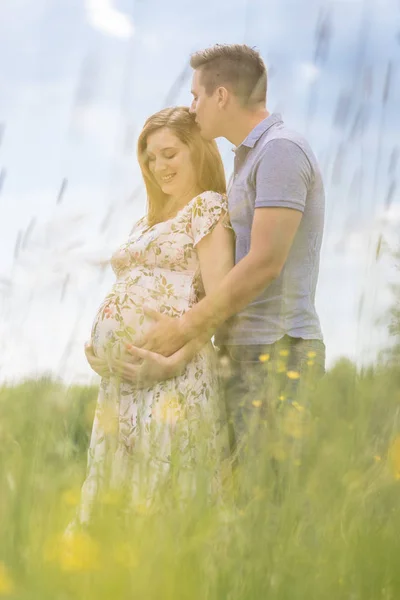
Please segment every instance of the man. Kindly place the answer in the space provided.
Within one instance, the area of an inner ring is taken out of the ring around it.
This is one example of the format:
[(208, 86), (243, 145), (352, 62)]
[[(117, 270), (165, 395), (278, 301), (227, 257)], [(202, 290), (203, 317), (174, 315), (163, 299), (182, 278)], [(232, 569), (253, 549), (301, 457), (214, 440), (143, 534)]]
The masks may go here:
[[(222, 345), (232, 368), (226, 383), (226, 394), (230, 416), (234, 423), (236, 438), (240, 438), (246, 427), (246, 414), (251, 408), (251, 401), (262, 402), (265, 395), (265, 360), (281, 357), (285, 366), (284, 373), (296, 378), (307, 369), (319, 374), (324, 372), (325, 349), (315, 305), (315, 297), (324, 219), (324, 187), (315, 155), (304, 138), (286, 127), (279, 114), (270, 114), (266, 107), (267, 75), (265, 66), (258, 52), (245, 45), (217, 45), (191, 56), (191, 65), (194, 70), (192, 86), (193, 101), (191, 107), (203, 136), (210, 139), (224, 136), (235, 145), (234, 173), (228, 193), (229, 215), (236, 237), (235, 266), (223, 280), (216, 292), (204, 298), (180, 319), (159, 318), (148, 336), (143, 349), (169, 356), (195, 338), (208, 338), (216, 332), (217, 345)], [(228, 322), (222, 341), (221, 327)]]

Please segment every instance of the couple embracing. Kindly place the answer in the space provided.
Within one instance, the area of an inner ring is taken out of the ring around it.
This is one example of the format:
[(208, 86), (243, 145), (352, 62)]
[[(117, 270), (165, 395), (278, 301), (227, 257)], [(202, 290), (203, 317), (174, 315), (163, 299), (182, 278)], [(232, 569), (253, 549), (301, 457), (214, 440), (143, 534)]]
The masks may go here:
[[(324, 373), (325, 350), (315, 303), (324, 217), (324, 191), (320, 170), (310, 146), (302, 136), (286, 127), (279, 114), (270, 114), (266, 108), (267, 72), (259, 53), (246, 45), (218, 45), (192, 55), (192, 107), (166, 108), (147, 119), (138, 141), (138, 158), (147, 192), (147, 213), (134, 226), (126, 242), (113, 255), (110, 261), (117, 279), (96, 315), (86, 353), (89, 364), (102, 377), (89, 451), (87, 476), (82, 490), (81, 523), (89, 519), (94, 499), (107, 480), (124, 485), (132, 496), (144, 496), (147, 503), (156, 492), (157, 480), (168, 475), (174, 449), (189, 466), (205, 460), (204, 449), (215, 457), (221, 449), (218, 437), (228, 429), (232, 457), (240, 453), (251, 420), (264, 418), (265, 412), (253, 409), (263, 404), (269, 384), (265, 361), (285, 357), (286, 370), (301, 375), (308, 369), (317, 378)], [(214, 139), (222, 136), (234, 145), (234, 171), (227, 190), (222, 160)]]

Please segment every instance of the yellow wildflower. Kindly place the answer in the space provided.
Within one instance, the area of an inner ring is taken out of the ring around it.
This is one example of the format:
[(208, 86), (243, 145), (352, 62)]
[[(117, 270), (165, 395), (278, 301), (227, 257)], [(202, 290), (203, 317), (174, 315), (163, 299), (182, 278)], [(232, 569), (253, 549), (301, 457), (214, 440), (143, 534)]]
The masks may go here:
[(287, 371), (287, 376), (289, 379), (296, 380), (300, 378), (300, 373), (296, 371), (290, 370), (291, 371)]
[(289, 350), (285, 349), (280, 351), (279, 350), (279, 355), (283, 357), (285, 357), (289, 356)]
[(297, 410), (300, 412), (304, 411), (306, 409), (296, 401), (294, 401), (293, 403), (292, 401), (292, 406)]
[(93, 570), (99, 568), (99, 546), (88, 534), (78, 531), (73, 531), (64, 534), (61, 538), (55, 539), (46, 544), (45, 551), (45, 559), (54, 562), (58, 563), (62, 570), (70, 572), (85, 571)]
[(253, 406), (257, 408), (258, 408), (262, 405), (262, 401), (260, 400), (253, 400), (252, 403)]
[(307, 354), (308, 358), (310, 358), (311, 359), (316, 357), (316, 352), (314, 351), (309, 351)]
[(397, 436), (392, 443), (389, 449), (388, 456), (390, 463), (393, 475), (396, 480), (400, 480), (400, 435)]
[(177, 398), (173, 397), (167, 397), (163, 400), (159, 400), (153, 407), (152, 412), (152, 416), (154, 420), (166, 423), (170, 425), (175, 425), (177, 421), (181, 419), (183, 415), (183, 409), (181, 404)]
[(381, 462), (381, 456), (377, 455), (375, 455), (374, 458), (375, 462)]
[(313, 360), (308, 360), (307, 362), (307, 366), (311, 367), (312, 366), (315, 364)]
[(259, 361), (263, 363), (268, 361), (270, 359), (270, 355), (268, 354), (261, 354), (259, 357)]
[(75, 506), (79, 503), (80, 499), (80, 490), (77, 488), (71, 488), (73, 489), (68, 489), (64, 491), (61, 497), (62, 502), (67, 505), (70, 506)]
[(286, 400), (286, 396), (284, 394), (280, 394), (282, 395), (279, 395), (278, 399), (283, 402), (284, 401)]
[(14, 591), (15, 587), (13, 582), (4, 563), (0, 562), (0, 596), (7, 596), (11, 595)]
[(64, 543), (61, 547), (59, 562), (62, 569), (66, 571), (83, 571), (96, 569), (99, 565), (99, 548), (97, 544), (88, 534), (81, 532), (77, 532), (68, 537), (64, 538)]

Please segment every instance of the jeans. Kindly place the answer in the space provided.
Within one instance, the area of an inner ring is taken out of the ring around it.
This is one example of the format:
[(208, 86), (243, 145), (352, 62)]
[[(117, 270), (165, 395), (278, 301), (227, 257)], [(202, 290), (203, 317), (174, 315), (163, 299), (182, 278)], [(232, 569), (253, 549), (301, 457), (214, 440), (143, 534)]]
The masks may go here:
[(319, 340), (307, 340), (286, 335), (275, 343), (267, 345), (226, 346), (220, 350), (220, 359), (223, 396), (228, 423), (230, 450), (232, 455), (240, 454), (245, 438), (250, 442), (260, 436), (260, 430), (264, 431), (267, 422), (272, 419), (275, 408), (283, 403), (293, 403), (302, 385), (313, 386), (325, 372), (325, 344)]

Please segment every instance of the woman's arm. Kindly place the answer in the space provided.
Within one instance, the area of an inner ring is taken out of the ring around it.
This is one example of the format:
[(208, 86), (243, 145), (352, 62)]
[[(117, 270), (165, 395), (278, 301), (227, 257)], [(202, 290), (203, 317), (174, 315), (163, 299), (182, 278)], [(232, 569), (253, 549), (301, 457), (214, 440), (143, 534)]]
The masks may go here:
[[(227, 216), (225, 213), (212, 231), (201, 239), (196, 245), (200, 266), (201, 277), (206, 295), (208, 295), (215, 291), (224, 277), (234, 266), (234, 234), (232, 229), (227, 223)], [(210, 338), (209, 332), (205, 331), (202, 335), (192, 340), (171, 356), (169, 358), (171, 362), (171, 368), (177, 370), (178, 375), (201, 349)]]
[(227, 217), (225, 213), (221, 218), (213, 230), (199, 241), (196, 246), (199, 259), (201, 275), (206, 295), (209, 295), (217, 289), (221, 281), (234, 266), (234, 234), (232, 228), (227, 226)]

